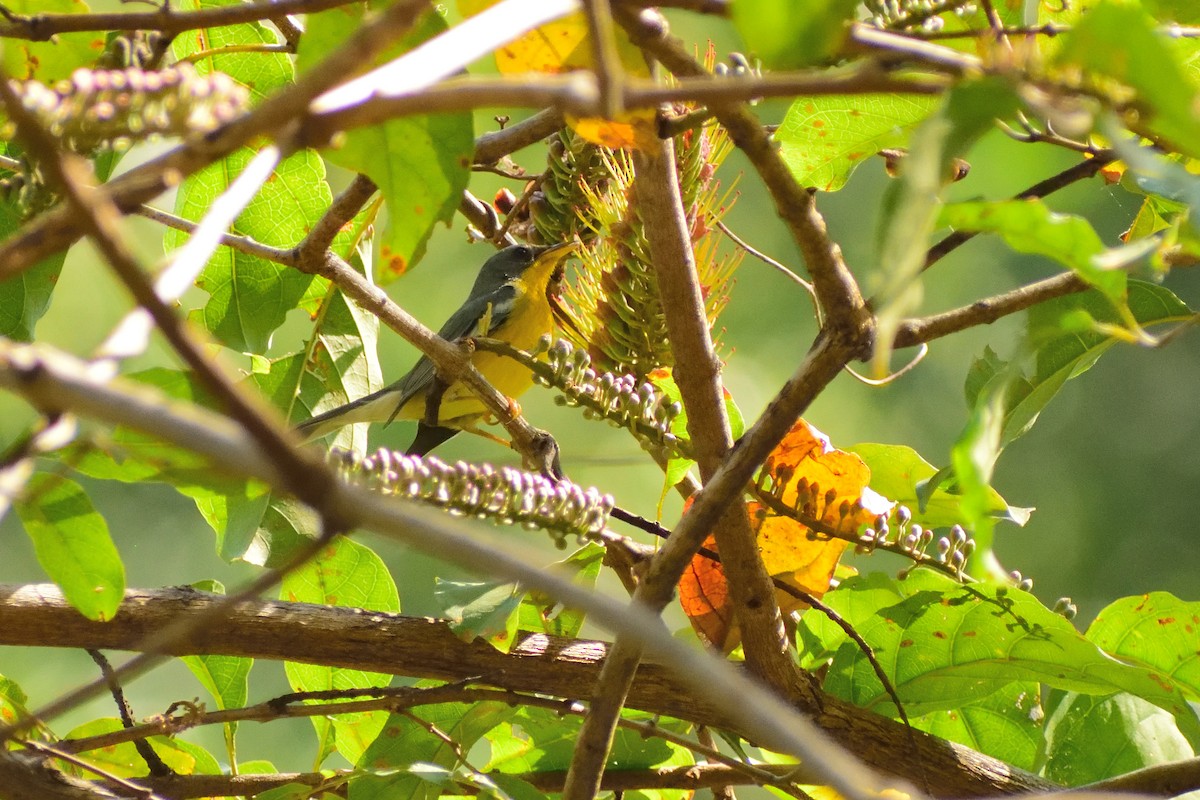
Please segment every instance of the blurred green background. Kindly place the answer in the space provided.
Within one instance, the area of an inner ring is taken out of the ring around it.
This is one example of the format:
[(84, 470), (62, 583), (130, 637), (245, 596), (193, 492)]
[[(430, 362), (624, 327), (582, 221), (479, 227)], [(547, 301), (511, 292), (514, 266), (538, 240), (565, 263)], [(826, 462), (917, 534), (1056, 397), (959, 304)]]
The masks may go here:
[[(1117, 345), (1088, 374), (1068, 384), (1031, 432), (1001, 456), (994, 484), (1012, 505), (1038, 507), (1025, 529), (1004, 523), (997, 529), (997, 550), (1004, 565), (1034, 578), (1034, 590), (1048, 605), (1064, 594), (1079, 604), (1082, 625), (1116, 597), (1163, 589), (1192, 600), (1200, 597), (1200, 550), (1188, 503), (1200, 484), (1197, 399), (1200, 394), (1200, 337), (1190, 334), (1157, 351)], [(892, 385), (873, 389), (843, 373), (805, 415), (840, 447), (864, 442), (905, 443), (941, 467), (967, 418), (962, 386), (970, 362), (988, 344), (1002, 356), (1013, 354), (1024, 320), (1022, 315), (936, 342), (922, 365)], [(816, 333), (809, 300), (793, 283), (749, 256), (736, 276), (729, 306), (719, 323), (727, 385), (750, 422), (799, 363)], [(255, 571), (218, 560), (213, 537), (189, 501), (165, 487), (84, 482), (110, 525), (133, 587), (172, 586), (214, 577), (235, 586)], [(627, 509), (653, 517), (662, 487), (661, 475), (628, 435), (554, 405), (550, 393), (536, 388), (520, 400), (530, 422), (556, 433), (571, 478), (610, 492)], [(129, 307), (129, 299), (85, 243), (70, 253), (50, 312), (39, 325), (38, 338), (74, 353), (89, 354)], [(923, 314), (947, 309), (1053, 274), (1056, 266), (980, 237), (926, 273)], [(435, 234), (425, 260), (388, 291), (403, 306), (434, 328), (462, 301), (488, 246), (469, 243), (459, 218)], [(998, 132), (986, 137), (970, 156), (971, 174), (950, 190), (951, 199), (1004, 198), (1074, 163), (1077, 157), (1044, 145), (1019, 145)], [(835, 238), (868, 291), (884, 264), (874, 251), (875, 219), (886, 178), (880, 159), (863, 165), (844, 190), (817, 200)], [(738, 180), (738, 197), (726, 220), (735, 233), (800, 272), (804, 265), (749, 165), (735, 152), (719, 173), (725, 185)], [(86, 654), (68, 651), (32, 652), (0, 647), (0, 672), (22, 683), (37, 705), (96, 673)], [(1111, 244), (1138, 209), (1138, 198), (1094, 178), (1051, 197), (1051, 208), (1085, 214)], [(406, 614), (434, 614), (433, 576), (460, 576), (459, 570), (385, 542), (366, 539), (392, 565)], [(174, 664), (140, 680), (130, 695), (139, 716), (159, 712), (172, 700), (204, 694), (182, 665)], [(0, 523), (4, 554), (0, 580), (11, 583), (45, 580), (18, 522), (11, 515)], [(714, 38), (719, 54), (739, 47), (727, 24), (676, 17), (676, 29), (689, 43)], [(243, 755), (294, 756), (278, 724), (267, 731), (243, 725)], [(509, 453), (481, 439), (461, 435), (439, 451), (440, 457), (514, 462)], [(12, 442), (32, 419), (32, 411), (10, 397), (0, 397), (0, 443)], [(416, 357), (413, 348), (385, 330), (381, 358), (389, 380), (402, 374)], [(161, 228), (135, 218), (127, 223), (148, 264), (161, 257)], [(287, 690), (278, 665), (261, 665), (252, 675), (252, 702)], [(296, 350), (306, 337), (307, 319), (298, 312), (274, 337), (275, 355)], [(1167, 284), (1193, 307), (1200, 307), (1200, 278), (1185, 270), (1171, 276)], [(63, 734), (76, 722), (113, 712), (105, 699), (70, 713), (55, 729)], [(471, 188), (486, 201), (503, 184), (519, 195), (522, 184), (479, 173)], [(373, 444), (404, 447), (413, 434), (409, 424), (375, 430)], [(900, 563), (879, 556), (854, 562), (861, 570), (895, 570)], [(533, 173), (544, 168), (544, 153), (534, 146), (517, 157)], [(779, 122), (787, 104), (767, 103), (757, 107), (763, 122)], [(174, 362), (161, 346), (130, 368)], [(669, 526), (678, 518), (679, 502), (670, 495), (662, 519)], [(220, 753), (219, 732), (212, 729), (197, 738)], [(495, 127), (491, 111), (477, 115), (477, 133)], [(308, 742), (308, 722), (296, 721), (291, 729)], [(513, 528), (511, 536), (541, 542), (540, 535)], [(240, 357), (228, 356), (231, 367), (245, 367)], [(198, 291), (185, 307), (204, 302)], [(335, 192), (347, 178), (335, 174)], [(155, 204), (170, 209), (169, 197)]]

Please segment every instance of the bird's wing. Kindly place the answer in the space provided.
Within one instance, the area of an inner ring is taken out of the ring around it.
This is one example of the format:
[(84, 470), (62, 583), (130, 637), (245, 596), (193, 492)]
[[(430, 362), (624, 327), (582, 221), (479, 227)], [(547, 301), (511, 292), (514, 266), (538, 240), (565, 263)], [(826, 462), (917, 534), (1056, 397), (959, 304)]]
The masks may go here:
[[(438, 333), (441, 338), (453, 342), (475, 333), (477, 326), (491, 304), (491, 319), (488, 334), (495, 330), (506, 321), (515, 303), (516, 289), (510, 285), (505, 285), (483, 297), (474, 299), (466, 303), (447, 320)], [(392, 389), (400, 392), (395, 411), (388, 420), (389, 424), (407, 402), (430, 386), (437, 373), (434, 365), (426, 356), (422, 356), (410, 371), (394, 384)]]

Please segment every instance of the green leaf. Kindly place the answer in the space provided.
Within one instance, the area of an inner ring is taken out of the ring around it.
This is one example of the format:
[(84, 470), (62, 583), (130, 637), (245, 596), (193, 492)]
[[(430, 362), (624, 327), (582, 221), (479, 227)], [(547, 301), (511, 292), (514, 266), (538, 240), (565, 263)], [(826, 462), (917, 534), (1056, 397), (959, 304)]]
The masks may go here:
[(29, 715), (28, 705), (28, 698), (21, 686), (14, 681), (0, 675), (0, 723), (10, 725)]
[(446, 619), (455, 634), (467, 642), (479, 637), (491, 640), (511, 641), (516, 629), (517, 613), (525, 593), (514, 584), (494, 581), (480, 582), (452, 581), (436, 578), (434, 594), (439, 603), (438, 617)]
[[(213, 255), (196, 284), (210, 296), (207, 304), (192, 316), (224, 344), (238, 351), (260, 353), (267, 351), (271, 333), (283, 323), (285, 315), (299, 304), (314, 276), (224, 246)], [(300, 242), (333, 201), (321, 159), (312, 151), (301, 151), (284, 160), (233, 224), (231, 232), (271, 246), (291, 247)], [(176, 197), (175, 213), (189, 220), (199, 220), (257, 153), (244, 147), (224, 159), (209, 166), (186, 179)], [(182, 245), (187, 237), (183, 233), (169, 228), (163, 239), (168, 251)]]
[(960, 231), (998, 233), (1013, 250), (1049, 257), (1068, 267), (1088, 283), (1100, 290), (1115, 304), (1123, 305), (1128, 274), (1122, 270), (1101, 268), (1099, 258), (1107, 249), (1089, 222), (1082, 217), (1052, 212), (1041, 200), (1007, 200), (994, 202), (970, 202), (951, 204), (942, 208), (938, 222)]
[[(585, 616), (583, 612), (561, 606), (556, 599), (538, 592), (529, 592), (519, 608), (517, 627), (521, 630), (540, 632), (564, 638), (574, 638), (582, 627)], [(554, 572), (570, 577), (575, 583), (588, 588), (594, 588), (603, 562), (604, 548), (596, 543), (588, 543), (564, 560), (556, 563), (550, 567)]]
[(1135, 3), (1103, 0), (1081, 16), (1070, 31), (1065, 34), (1055, 62), (1056, 66), (1070, 70), (1083, 70), (1093, 83), (1102, 76), (1131, 87), (1137, 94), (1138, 119), (1182, 152), (1193, 157), (1200, 157), (1200, 118), (1195, 113), (1200, 97), (1184, 66), (1180, 48), (1157, 29), (1156, 21)]
[[(1029, 429), (1041, 412), (1067, 381), (1087, 371), (1117, 340), (1104, 330), (1096, 330), (1095, 323), (1120, 324), (1120, 315), (1099, 291), (1087, 291), (1048, 301), (1032, 308), (1029, 313), (1027, 345), (1033, 352), (1034, 367), (1030, 375), (998, 358), (989, 348), (973, 365), (966, 386), (968, 402), (975, 406), (983, 392), (992, 386), (1004, 385), (1005, 399), (1002, 443), (1008, 444)], [(1186, 305), (1168, 289), (1148, 282), (1129, 280), (1126, 304), (1133, 319), (1143, 328), (1188, 321), (1194, 315)], [(1085, 319), (1085, 326), (1080, 325), (1081, 314)]]
[[(903, 582), (879, 573), (848, 579), (823, 599), (866, 639), (911, 715), (955, 708), (985, 698), (1014, 681), (1035, 681), (1060, 689), (1090, 694), (1128, 691), (1174, 714), (1181, 730), (1194, 742), (1200, 734), (1200, 723), (1184, 697), (1150, 670), (1116, 660), (1081, 635), (1067, 620), (1043, 606), (1034, 596), (1011, 587), (982, 582), (964, 586), (940, 574), (918, 568)], [(836, 626), (818, 615), (807, 614), (801, 618), (806, 641), (834, 654), (825, 682), (826, 690), (859, 706), (891, 714), (891, 702), (860, 649)]]
[[(52, 40), (40, 42), (6, 38), (0, 56), (5, 74), (9, 79), (22, 80), (35, 79), (45, 83), (51, 83), (70, 76), (74, 69), (92, 64), (105, 47), (105, 34), (102, 30), (56, 34)], [(81, 0), (6, 0), (4, 6), (7, 12), (19, 16), (49, 13), (88, 13), (89, 5)]]
[[(517, 713), (516, 709), (500, 702), (483, 702), (474, 704), (450, 703), (423, 707), (413, 714), (424, 723), (414, 720), (412, 716), (396, 714), (389, 717), (383, 730), (358, 761), (358, 768), (373, 771), (350, 784), (349, 800), (433, 800), (442, 794), (437, 782), (425, 779), (413, 765), (432, 765), (447, 770), (460, 763), (459, 753), (467, 753), (482, 736)], [(449, 744), (442, 736), (446, 737), (455, 744)]]
[(1196, 648), (1197, 630), (1200, 626), (1200, 602), (1183, 601), (1167, 592), (1157, 591), (1144, 595), (1119, 599), (1100, 612), (1087, 631), (1087, 638), (1113, 656), (1152, 671), (1195, 701), (1200, 698), (1200, 652)]
[(90, 620), (112, 620), (123, 598), (125, 583), (124, 567), (104, 519), (94, 508), (84, 489), (78, 484), (64, 477), (37, 472), (31, 477), (16, 508), (22, 522), (33, 543), (39, 564), (62, 591), (66, 601)]
[[(172, 52), (176, 59), (191, 59), (200, 75), (221, 71), (249, 90), (253, 102), (257, 104), (294, 80), (294, 70), (290, 57), (283, 53), (271, 53), (221, 52), (227, 48), (239, 48), (279, 44), (279, 36), (261, 21), (190, 31), (172, 40)], [(178, 0), (171, 6), (174, 11), (191, 11), (236, 5), (236, 0)], [(210, 54), (197, 58), (192, 58), (202, 52)]]
[[(907, 506), (913, 513), (913, 521), (927, 528), (937, 528), (968, 524), (960, 506), (962, 497), (939, 485), (927, 497), (922, 494), (921, 487), (937, 475), (938, 470), (908, 446), (870, 443), (861, 443), (847, 449), (861, 457), (871, 470), (870, 488), (891, 500)], [(1023, 525), (1027, 522), (1032, 509), (1009, 506), (1002, 496), (989, 487), (987, 498), (987, 511), (989, 515)]]
[(1035, 771), (1043, 739), (1042, 711), (1038, 683), (1015, 682), (980, 700), (955, 708), (915, 717), (910, 720), (914, 727), (943, 739), (961, 744), (1027, 771)]
[[(32, 341), (36, 323), (45, 313), (48, 308), (53, 290), (58, 281), (66, 256), (64, 249), (15, 276), (0, 282), (0, 336), (20, 341)], [(0, 240), (5, 240), (18, 230), (24, 220), (14, 202), (0, 202)]]
[(1046, 721), (1047, 755), (1042, 774), (1054, 782), (1070, 787), (1114, 777), (1145, 767), (1192, 758), (1195, 753), (1169, 713), (1135, 696), (1124, 693), (1098, 697), (1066, 693)]
[[(146, 740), (163, 762), (175, 772), (183, 775), (200, 774), (220, 774), (216, 763), (207, 752), (195, 745), (164, 736), (150, 736)], [(144, 777), (147, 773), (147, 765), (132, 742), (124, 742), (87, 752), (80, 755), (85, 760), (100, 767), (109, 773), (121, 778)], [(101, 718), (83, 724), (70, 731), (64, 739), (73, 739), (110, 734), (123, 730), (123, 723), (117, 718)]]
[[(324, 548), (320, 554), (285, 576), (280, 589), (280, 598), (289, 601), (399, 613), (400, 602), (396, 586), (385, 564), (372, 550), (347, 538), (339, 537)], [(334, 747), (353, 763), (359, 759), (369, 743), (376, 737), (387, 719), (385, 711), (311, 718), (319, 741), (318, 765)], [(381, 687), (390, 684), (390, 675), (359, 670), (285, 661), (285, 671), (292, 689), (299, 692)]]
[[(367, 394), (383, 384), (376, 353), (379, 320), (321, 282), (325, 288), (313, 308), (315, 324), (304, 351), (268, 362), (266, 371), (259, 369), (250, 377), (258, 390), (292, 419), (297, 420)], [(239, 484), (225, 491), (220, 498), (209, 492), (195, 497), (206, 504), (205, 517), (217, 532), (221, 557), (242, 560), (270, 567), (285, 562), (295, 550), (317, 534), (318, 520), (309, 510), (287, 497)], [(345, 427), (331, 438), (334, 444), (362, 452), (367, 448), (368, 425), (360, 424)], [(358, 216), (343, 242), (341, 234), (334, 242), (335, 252), (354, 250), (357, 237), (362, 236), (373, 215), (368, 213)], [(369, 272), (371, 266), (358, 253), (369, 259), (370, 247), (364, 241), (349, 262), (361, 272)]]
[[(520, 727), (520, 737), (512, 731), (497, 730), (498, 735), (490, 738), (493, 746), (492, 760), (486, 769), (512, 774), (564, 770), (569, 766), (582, 721), (579, 717), (559, 715), (548, 709), (524, 707), (512, 718), (512, 725)], [(672, 745), (662, 740), (645, 739), (638, 732), (625, 728), (618, 728), (606, 764), (607, 769), (650, 769), (672, 760), (675, 755)]]
[(790, 107), (773, 138), (781, 144), (780, 153), (799, 184), (829, 192), (841, 190), (857, 166), (883, 149), (903, 146), (914, 128), (936, 110), (937, 100), (931, 97), (891, 95), (849, 95), (803, 98), (797, 99)]
[[(436, 223), (450, 221), (468, 184), (474, 149), (473, 116), (468, 112), (410, 116), (347, 132), (339, 147), (325, 153), (330, 162), (370, 177), (378, 186), (388, 207), (388, 222), (380, 238), (381, 265), (376, 280), (382, 285), (403, 274), (421, 258)], [(298, 62), (301, 69), (309, 69), (360, 26), (363, 8), (358, 4), (315, 15), (299, 47)], [(380, 61), (395, 57), (448, 28), (444, 19), (436, 14), (426, 14), (417, 29), (381, 57)]]
[(846, 37), (849, 23), (855, 20), (857, 0), (808, 0), (798, 3), (787, 0), (741, 0), (731, 6), (734, 25), (749, 48), (773, 69), (786, 69), (821, 63), (838, 54)]
[(966, 521), (966, 527), (972, 531), (976, 547), (967, 560), (967, 570), (973, 577), (985, 577), (990, 571), (994, 577), (1001, 578), (1005, 574), (995, 557), (993, 547), (993, 521), (988, 511), (989, 497), (993, 491), (990, 485), (995, 463), (1004, 447), (1002, 441), (1004, 402), (1003, 392), (998, 388), (981, 396), (973, 409), (966, 425), (951, 450), (951, 463), (961, 497), (960, 509)]

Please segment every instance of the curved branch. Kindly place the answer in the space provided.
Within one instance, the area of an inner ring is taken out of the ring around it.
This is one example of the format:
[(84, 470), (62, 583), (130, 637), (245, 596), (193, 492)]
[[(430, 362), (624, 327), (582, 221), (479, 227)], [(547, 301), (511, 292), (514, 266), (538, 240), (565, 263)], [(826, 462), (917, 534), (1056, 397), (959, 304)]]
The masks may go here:
[[(564, 639), (529, 633), (506, 654), (479, 640), (464, 643), (445, 623), (430, 619), (282, 601), (248, 600), (229, 612), (220, 626), (204, 625), (170, 647), (171, 655), (220, 654), (311, 663), (451, 681), (469, 680), (509, 690), (575, 699), (593, 688), (609, 645), (603, 642)], [(975, 797), (1053, 789), (1047, 781), (965, 748), (916, 731), (915, 754), (902, 724), (827, 696), (817, 724), (877, 768), (918, 783), (926, 776), (933, 792), (940, 796)], [(165, 620), (196, 618), (221, 597), (188, 589), (129, 590), (118, 614), (108, 622), (91, 622), (68, 606), (55, 586), (0, 586), (0, 645), (131, 649)], [(628, 706), (754, 737), (717, 704), (723, 699), (715, 686), (700, 694), (667, 666), (643, 662), (630, 690)]]

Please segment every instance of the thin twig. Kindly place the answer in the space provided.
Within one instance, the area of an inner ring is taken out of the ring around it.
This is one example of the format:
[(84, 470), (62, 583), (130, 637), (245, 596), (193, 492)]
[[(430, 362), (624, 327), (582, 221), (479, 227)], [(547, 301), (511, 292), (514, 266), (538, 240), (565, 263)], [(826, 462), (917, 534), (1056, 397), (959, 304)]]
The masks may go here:
[[(1105, 150), (1096, 152), (1093, 157), (1087, 159), (1033, 185), (1015, 195), (1013, 199), (1030, 199), (1044, 197), (1076, 182), (1092, 177), (1116, 158), (1114, 151)], [(927, 252), (923, 269), (927, 269), (954, 250), (977, 235), (975, 232), (956, 232), (946, 237), (931, 247)]]
[(56, 35), (76, 32), (122, 30), (153, 30), (172, 35), (194, 29), (230, 26), (270, 19), (288, 14), (313, 13), (350, 4), (353, 0), (268, 0), (263, 2), (256, 2), (186, 11), (173, 10), (165, 2), (159, 11), (128, 13), (46, 13), (29, 15), (5, 14), (9, 24), (0, 26), (0, 38), (11, 38), (45, 42)]
[(900, 348), (922, 344), (973, 327), (994, 322), (1002, 318), (1055, 298), (1083, 291), (1090, 287), (1075, 272), (1065, 272), (1051, 278), (1021, 287), (999, 295), (979, 300), (960, 308), (927, 317), (903, 320), (899, 325), (893, 347)]
[[(99, 650), (90, 648), (85, 650), (100, 669), (118, 711), (123, 727), (126, 731), (135, 727), (132, 711), (119, 680), (107, 658)], [(139, 738), (133, 741), (136, 751), (146, 764), (150, 775), (159, 776), (173, 774), (172, 770), (153, 749), (145, 739)]]

